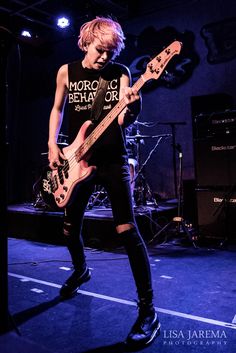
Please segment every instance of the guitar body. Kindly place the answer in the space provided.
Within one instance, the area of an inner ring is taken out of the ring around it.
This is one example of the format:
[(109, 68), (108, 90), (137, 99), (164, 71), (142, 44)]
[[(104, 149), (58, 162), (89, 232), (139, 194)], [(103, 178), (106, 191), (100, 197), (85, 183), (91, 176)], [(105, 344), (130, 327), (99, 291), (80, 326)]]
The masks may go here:
[(92, 124), (92, 121), (86, 121), (82, 126), (72, 144), (68, 146), (63, 148), (63, 153), (66, 158), (63, 167), (59, 167), (55, 170), (51, 170), (48, 166), (44, 171), (41, 180), (41, 187), (40, 191), (43, 199), (46, 204), (53, 208), (57, 207), (62, 208), (69, 204), (73, 199), (73, 192), (78, 183), (81, 183), (86, 180), (90, 179), (96, 170), (96, 166), (88, 166), (86, 159), (78, 160), (76, 152), (83, 143), (88, 133), (87, 133)]

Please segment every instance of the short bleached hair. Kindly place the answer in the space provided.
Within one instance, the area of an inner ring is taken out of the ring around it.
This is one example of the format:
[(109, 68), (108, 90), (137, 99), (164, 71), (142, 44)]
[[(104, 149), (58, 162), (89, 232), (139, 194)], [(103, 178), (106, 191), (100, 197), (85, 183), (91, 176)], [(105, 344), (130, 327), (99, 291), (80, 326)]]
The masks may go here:
[(81, 26), (80, 31), (78, 43), (79, 48), (86, 53), (86, 46), (93, 42), (96, 38), (100, 40), (101, 44), (110, 49), (114, 51), (114, 57), (120, 54), (121, 51), (125, 46), (124, 42), (125, 38), (123, 31), (119, 23), (110, 18), (104, 17), (96, 17), (95, 19), (85, 23)]

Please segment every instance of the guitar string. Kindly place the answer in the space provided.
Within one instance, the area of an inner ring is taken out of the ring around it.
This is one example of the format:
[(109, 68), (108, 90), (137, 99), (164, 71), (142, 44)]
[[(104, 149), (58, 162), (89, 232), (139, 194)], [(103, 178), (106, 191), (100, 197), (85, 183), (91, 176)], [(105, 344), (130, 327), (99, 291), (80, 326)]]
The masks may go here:
[[(83, 144), (79, 147), (77, 151), (76, 151), (67, 159), (68, 163), (66, 163), (58, 172), (58, 170), (54, 173), (53, 177), (54, 181), (52, 181), (52, 186), (53, 188), (57, 188), (54, 192), (58, 189), (58, 180), (54, 180), (59, 178), (59, 183), (61, 179), (59, 174), (63, 171), (65, 175), (66, 174), (70, 168), (70, 170), (77, 166), (79, 162), (82, 158), (88, 151), (88, 149), (86, 152), (86, 149), (87, 145), (91, 145), (91, 140), (95, 137), (96, 139), (96, 133), (99, 137), (100, 135), (100, 130), (105, 131), (103, 127), (106, 125), (106, 128), (110, 125), (118, 114), (124, 109), (126, 105), (123, 97), (118, 103), (112, 110), (102, 121), (85, 140)], [(132, 87), (138, 90), (139, 90), (146, 81), (144, 78), (146, 71), (136, 82)]]
[[(89, 150), (87, 146), (91, 146), (91, 140), (95, 138), (95, 142), (97, 140), (96, 133), (100, 138), (101, 133), (100, 131), (104, 132), (104, 124), (107, 128), (120, 113), (124, 109), (126, 105), (123, 97), (115, 106), (111, 111), (102, 121), (92, 132), (85, 140), (79, 148), (67, 159), (67, 163), (58, 171), (53, 175), (54, 180), (57, 179), (61, 180), (59, 174), (63, 171), (65, 175), (69, 169), (73, 169), (82, 159)], [(164, 63), (165, 64), (160, 64), (160, 62), (158, 59), (160, 66), (161, 70), (158, 71), (155, 69), (156, 74), (158, 74), (158, 78), (172, 57), (178, 52), (177, 50), (172, 53), (172, 55), (169, 55), (170, 53), (167, 52), (168, 48), (167, 48), (155, 58), (160, 58), (163, 52), (165, 51), (169, 56)], [(147, 74), (147, 70), (136, 82), (132, 87), (139, 91), (142, 86), (148, 79), (144, 80), (144, 76), (148, 75)], [(51, 181), (52, 186), (55, 186), (55, 182)], [(56, 180), (56, 187), (58, 184)], [(150, 65), (148, 69), (151, 69)], [(149, 63), (147, 66), (151, 64)]]
[[(66, 161), (68, 162), (53, 174), (53, 179), (55, 179), (55, 177), (60, 180), (60, 176), (59, 174), (63, 171), (65, 175), (69, 170), (70, 170), (77, 166), (78, 164), (89, 150), (88, 146), (91, 146), (92, 141), (95, 137), (95, 141), (97, 139), (96, 135), (100, 136), (104, 129), (104, 126), (108, 127), (120, 112), (125, 108), (125, 103), (123, 98), (121, 101), (119, 101), (109, 114), (104, 118), (101, 122), (92, 132), (85, 140), (81, 146), (74, 152), (72, 154)], [(52, 181), (52, 186), (53, 188), (57, 187), (57, 181)]]
[(73, 169), (73, 162), (78, 163), (88, 151), (90, 149), (86, 147), (88, 146), (92, 147), (91, 146), (93, 140), (95, 139), (95, 142), (101, 135), (105, 130), (104, 129), (104, 125), (106, 129), (114, 120), (126, 106), (124, 99), (121, 99), (112, 110), (101, 122), (86, 139), (82, 145), (79, 148), (71, 157), (71, 161), (70, 166), (66, 165), (65, 166), (64, 171), (66, 171), (66, 173), (71, 166)]
[[(58, 178), (61, 185), (60, 181), (61, 179), (60, 175), (63, 171), (65, 176), (68, 170), (72, 170), (75, 166), (77, 166), (79, 162), (82, 158), (87, 153), (89, 149), (88, 148), (86, 152), (86, 147), (91, 145), (92, 139), (97, 139), (95, 135), (101, 136), (100, 130), (104, 131), (104, 125), (108, 127), (113, 121), (121, 112), (126, 106), (124, 99), (123, 97), (115, 106), (111, 111), (102, 121), (92, 132), (85, 140), (81, 146), (67, 159), (67, 163), (54, 173), (53, 178), (51, 182), (53, 190), (56, 186), (55, 192), (58, 190)], [(146, 81), (144, 78), (146, 71), (135, 83), (132, 88), (139, 90)]]
[[(104, 118), (101, 123), (93, 131), (86, 139), (76, 152), (69, 157), (73, 160), (73, 157), (77, 163), (79, 163), (78, 162), (75, 157), (77, 157), (79, 154), (83, 156), (86, 152), (84, 154), (83, 150), (86, 144), (91, 146), (91, 143), (89, 143), (89, 139), (90, 141), (98, 131), (99, 133), (99, 128), (103, 128), (106, 122), (105, 121), (107, 117), (109, 119), (107, 119), (108, 121), (111, 117), (112, 119), (111, 123), (115, 117), (123, 110), (126, 104), (124, 103), (122, 99), (112, 110), (108, 115), (108, 116)], [(154, 71), (160, 75), (166, 65), (171, 58), (176, 52), (173, 52), (171, 56), (169, 52), (168, 53), (169, 48), (167, 48), (162, 52), (165, 52), (169, 55), (169, 57), (164, 64), (160, 64), (161, 69), (162, 68), (161, 72), (157, 72), (157, 70)], [(141, 80), (147, 73), (146, 71), (136, 82), (133, 86), (133, 88), (137, 88), (139, 90), (142, 86), (144, 82), (148, 81), (146, 80), (142, 83), (141, 84)], [(155, 57), (158, 59), (159, 64), (160, 62), (162, 53)], [(64, 170), (68, 171), (68, 166), (64, 166)], [(111, 125), (109, 121), (108, 126)], [(118, 106), (121, 105), (121, 107)], [(100, 132), (99, 135), (100, 137)]]

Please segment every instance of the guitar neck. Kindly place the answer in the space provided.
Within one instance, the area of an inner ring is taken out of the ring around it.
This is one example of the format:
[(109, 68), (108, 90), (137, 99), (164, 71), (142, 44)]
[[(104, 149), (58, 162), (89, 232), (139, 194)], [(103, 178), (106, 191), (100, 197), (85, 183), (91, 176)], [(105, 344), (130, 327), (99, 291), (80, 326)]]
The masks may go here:
[[(104, 118), (91, 133), (85, 140), (81, 146), (77, 149), (75, 153), (76, 157), (77, 160), (81, 160), (86, 154), (90, 149), (92, 146), (105, 131), (110, 125), (118, 116), (123, 110), (126, 106), (127, 105), (123, 97)], [(132, 88), (138, 91), (139, 91), (146, 81), (144, 77), (145, 77), (145, 73), (133, 84)]]
[[(148, 64), (146, 70), (135, 83), (132, 88), (139, 91), (144, 84), (146, 82), (151, 79), (156, 79), (160, 76), (167, 64), (174, 55), (179, 54), (181, 48), (182, 42), (174, 41), (169, 47), (165, 49), (150, 62)], [(123, 97), (113, 108), (108, 114), (97, 126), (76, 151), (75, 154), (77, 161), (82, 160), (84, 156), (88, 153), (90, 149), (97, 140), (105, 131), (113, 121), (114, 121), (127, 105)]]

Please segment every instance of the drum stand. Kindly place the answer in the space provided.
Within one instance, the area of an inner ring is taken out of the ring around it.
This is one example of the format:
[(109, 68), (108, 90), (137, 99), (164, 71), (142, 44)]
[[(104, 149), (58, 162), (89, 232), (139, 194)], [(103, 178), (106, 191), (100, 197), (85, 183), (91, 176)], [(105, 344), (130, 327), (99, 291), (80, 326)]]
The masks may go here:
[(184, 234), (187, 239), (193, 244), (194, 248), (198, 248), (197, 247), (189, 230), (182, 215), (183, 209), (182, 204), (183, 194), (183, 190), (182, 171), (182, 164), (183, 156), (181, 147), (178, 143), (175, 147), (178, 152), (179, 162), (179, 170), (178, 191), (178, 205), (177, 216), (176, 216), (158, 232), (156, 234), (150, 242), (151, 243), (154, 239), (159, 237), (161, 234), (174, 227), (175, 235), (176, 233), (177, 238), (181, 236), (180, 235)]
[(109, 207), (109, 199), (107, 194), (104, 188), (102, 187), (101, 189), (93, 192), (89, 200), (87, 207), (89, 210), (96, 206), (99, 207), (103, 206), (104, 207)]

